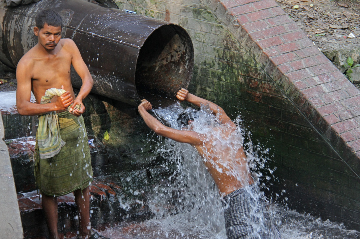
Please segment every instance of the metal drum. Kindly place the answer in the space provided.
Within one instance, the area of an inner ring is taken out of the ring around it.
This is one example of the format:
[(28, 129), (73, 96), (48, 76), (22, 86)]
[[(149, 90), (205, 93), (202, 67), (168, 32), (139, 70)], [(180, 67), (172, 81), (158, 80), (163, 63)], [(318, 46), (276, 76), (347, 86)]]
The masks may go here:
[[(63, 18), (64, 25), (63, 30), (63, 37), (74, 39), (94, 79), (93, 93), (101, 95), (134, 105), (138, 104), (141, 98), (155, 99), (159, 97), (174, 99), (176, 91), (182, 87), (186, 88), (192, 78), (194, 59), (193, 46), (190, 38), (186, 31), (180, 26), (142, 16), (113, 8), (107, 8), (81, 0), (43, 0), (37, 3), (10, 8), (0, 8), (0, 15), (2, 34), (0, 49), (0, 61), (9, 66), (14, 68), (24, 53), (36, 44), (37, 40), (33, 33), (33, 28), (35, 24), (35, 17), (38, 11), (50, 8), (58, 12)], [(72, 79), (73, 85), (77, 88), (81, 86), (81, 80), (73, 70)]]

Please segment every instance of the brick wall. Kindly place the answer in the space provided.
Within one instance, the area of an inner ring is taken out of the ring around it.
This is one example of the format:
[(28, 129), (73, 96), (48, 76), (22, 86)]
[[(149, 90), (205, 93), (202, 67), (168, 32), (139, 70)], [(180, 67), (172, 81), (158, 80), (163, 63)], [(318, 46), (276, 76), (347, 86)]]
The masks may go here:
[(189, 88), (191, 92), (218, 103), (234, 118), (240, 114), (244, 123), (244, 127), (252, 133), (252, 140), (270, 149), (271, 167), (277, 167), (274, 180), (266, 182), (269, 188), (269, 196), (287, 203), (290, 207), (322, 216), (322, 218), (342, 222), (349, 227), (359, 230), (360, 196), (360, 167), (359, 160), (360, 150), (359, 127), (360, 123), (358, 102), (360, 98), (359, 92), (317, 48), (279, 6), (272, 0), (189, 0), (177, 1), (163, 0), (151, 1), (139, 0), (135, 1), (117, 0), (118, 8), (131, 10), (144, 15), (178, 24), (187, 30), (193, 41), (195, 53), (195, 67), (194, 76)]

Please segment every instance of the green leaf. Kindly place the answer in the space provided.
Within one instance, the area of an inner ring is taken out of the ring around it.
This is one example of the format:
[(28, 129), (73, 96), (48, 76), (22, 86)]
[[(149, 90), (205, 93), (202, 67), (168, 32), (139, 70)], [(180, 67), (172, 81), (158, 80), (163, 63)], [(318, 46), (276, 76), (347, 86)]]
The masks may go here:
[(358, 67), (360, 67), (360, 64), (355, 64), (357, 65), (353, 66), (353, 68)]
[(107, 130), (104, 134), (104, 140), (109, 140), (110, 137), (108, 132)]
[(347, 61), (347, 63), (351, 68), (353, 64), (354, 63), (352, 58), (350, 57), (348, 57), (346, 63)]

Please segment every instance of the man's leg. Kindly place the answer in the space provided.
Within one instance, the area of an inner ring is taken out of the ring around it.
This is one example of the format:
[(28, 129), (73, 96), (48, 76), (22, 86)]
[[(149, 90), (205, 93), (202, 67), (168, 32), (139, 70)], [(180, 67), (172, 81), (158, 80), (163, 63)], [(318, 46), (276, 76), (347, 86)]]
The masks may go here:
[(89, 187), (86, 188), (80, 191), (80, 189), (75, 191), (74, 193), (75, 197), (75, 201), (78, 207), (79, 211), (79, 216), (80, 236), (83, 238), (89, 238), (91, 232), (90, 215), (90, 206), (89, 191)]
[(57, 197), (42, 195), (42, 203), (43, 209), (45, 213), (46, 220), (49, 232), (50, 239), (58, 239), (59, 237), (57, 228), (58, 216), (58, 210)]

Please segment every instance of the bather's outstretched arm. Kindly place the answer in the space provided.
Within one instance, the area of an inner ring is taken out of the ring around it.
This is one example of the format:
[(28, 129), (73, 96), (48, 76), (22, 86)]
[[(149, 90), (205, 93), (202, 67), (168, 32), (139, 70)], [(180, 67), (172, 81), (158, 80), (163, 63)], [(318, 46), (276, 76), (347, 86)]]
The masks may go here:
[(144, 99), (143, 99), (139, 106), (138, 105), (138, 110), (141, 116), (144, 120), (147, 126), (157, 134), (174, 140), (180, 142), (184, 143), (188, 143), (194, 146), (202, 144), (201, 137), (202, 136), (193, 131), (189, 131), (179, 130), (173, 129), (164, 125), (147, 111), (152, 109), (152, 107), (151, 103)]
[(185, 89), (183, 88), (178, 91), (176, 96), (180, 101), (184, 101), (185, 100), (199, 107), (202, 105), (208, 105), (210, 109), (213, 113), (219, 117), (220, 123), (224, 124), (227, 123), (232, 125), (233, 123), (235, 127), (235, 125), (232, 121), (227, 115), (225, 111), (219, 106), (212, 102), (197, 96), (190, 93)]

